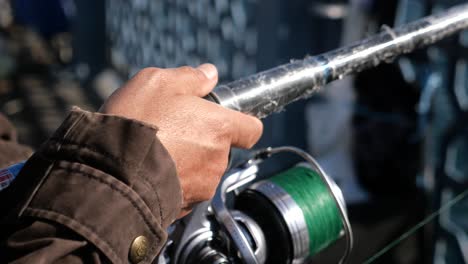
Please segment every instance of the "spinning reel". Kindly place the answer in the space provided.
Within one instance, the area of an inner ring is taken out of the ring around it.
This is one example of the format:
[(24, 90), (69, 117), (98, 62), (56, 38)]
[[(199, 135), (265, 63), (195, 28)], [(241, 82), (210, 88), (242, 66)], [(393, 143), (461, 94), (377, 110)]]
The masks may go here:
[[(290, 263), (304, 263), (307, 259), (343, 236), (346, 240), (346, 248), (340, 262), (345, 262), (352, 248), (353, 241), (352, 232), (347, 215), (343, 197), (339, 188), (325, 173), (311, 156), (302, 150), (291, 147), (267, 148), (254, 154), (254, 157), (233, 169), (223, 179), (214, 197), (211, 201), (200, 204), (195, 208), (191, 215), (183, 219), (172, 228), (169, 241), (159, 259), (159, 263), (201, 264), (242, 263), (252, 264), (275, 263), (283, 264)], [(259, 165), (265, 162), (273, 155), (288, 152), (304, 158), (305, 162), (284, 172), (262, 180), (258, 180)]]

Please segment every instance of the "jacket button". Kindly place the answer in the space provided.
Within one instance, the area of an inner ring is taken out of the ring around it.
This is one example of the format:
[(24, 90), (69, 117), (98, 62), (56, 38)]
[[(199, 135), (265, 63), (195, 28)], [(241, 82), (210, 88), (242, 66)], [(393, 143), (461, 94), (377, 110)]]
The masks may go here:
[(142, 261), (147, 256), (149, 249), (149, 245), (148, 239), (144, 236), (138, 236), (138, 237), (134, 239), (131, 245), (130, 250), (129, 258), (131, 262), (131, 263), (136, 264)]

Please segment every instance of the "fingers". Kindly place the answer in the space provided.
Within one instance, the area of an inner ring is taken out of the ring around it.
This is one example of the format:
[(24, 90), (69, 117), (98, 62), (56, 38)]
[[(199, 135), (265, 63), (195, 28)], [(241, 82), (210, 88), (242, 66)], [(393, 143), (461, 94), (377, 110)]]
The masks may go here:
[(142, 69), (128, 82), (126, 86), (135, 87), (139, 87), (138, 91), (142, 91), (141, 87), (148, 87), (151, 91), (159, 93), (191, 95), (199, 97), (203, 97), (210, 93), (215, 86), (218, 80), (218, 73), (216, 68), (214, 65), (206, 63), (201, 65), (196, 68), (185, 66), (177, 68), (164, 69), (151, 67)]
[(262, 134), (263, 130), (263, 123), (257, 118), (240, 112), (225, 108), (215, 103), (203, 99), (195, 98), (195, 99), (201, 107), (198, 109), (204, 109), (204, 111), (198, 114), (198, 117), (202, 119), (210, 119), (210, 116), (215, 118), (214, 120), (218, 125), (212, 128), (217, 129), (221, 135), (227, 136), (231, 146), (240, 148), (249, 149), (258, 141)]
[[(146, 68), (134, 77), (128, 86), (135, 87), (141, 91), (146, 90), (140, 87), (148, 86), (146, 91), (155, 92), (160, 97), (170, 98), (174, 95), (189, 95), (199, 97), (203, 97), (210, 93), (217, 83), (218, 77), (218, 73), (215, 66), (211, 64), (203, 64), (195, 68), (186, 66), (172, 69)], [(263, 126), (260, 120), (254, 117), (223, 108), (223, 118), (229, 119), (220, 121), (228, 124), (230, 137), (232, 146), (243, 148), (250, 148), (257, 142), (261, 135), (263, 130)], [(197, 98), (198, 104), (204, 101), (207, 109), (214, 106), (213, 103)], [(207, 111), (210, 115), (218, 111), (221, 106), (217, 105), (218, 109), (211, 109), (215, 112)], [(127, 98), (138, 93), (130, 92), (124, 95)], [(132, 101), (145, 101), (146, 96), (143, 97)], [(133, 104), (138, 106), (141, 104)], [(161, 89), (155, 89), (156, 87)]]
[(214, 88), (218, 80), (218, 73), (216, 68), (214, 65), (206, 63), (201, 65), (196, 68), (186, 66), (178, 68), (172, 69), (167, 69), (173, 77), (173, 83), (170, 85), (179, 93), (201, 97), (208, 95)]
[(242, 148), (248, 149), (252, 147), (259, 139), (262, 134), (263, 130), (263, 126), (262, 122), (258, 119), (252, 116), (247, 115), (236, 111), (230, 110), (226, 110), (231, 113), (229, 114), (229, 118), (231, 118), (232, 126), (232, 140), (231, 142), (232, 146)]

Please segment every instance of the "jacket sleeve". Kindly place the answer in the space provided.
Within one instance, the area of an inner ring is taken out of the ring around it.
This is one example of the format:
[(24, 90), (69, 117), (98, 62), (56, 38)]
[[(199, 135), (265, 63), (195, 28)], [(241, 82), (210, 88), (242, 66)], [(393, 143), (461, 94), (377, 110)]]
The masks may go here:
[(176, 218), (180, 211), (182, 200), (181, 190), (174, 164), (169, 155), (156, 136), (156, 128), (136, 121), (113, 116), (86, 112), (75, 108), (55, 133), (28, 161), (12, 185), (0, 194), (1, 201), (8, 201), (9, 207), (0, 208), (6, 214), (1, 220), (1, 229), (0, 263), (150, 263), (155, 259), (165, 242), (167, 237), (165, 230)]

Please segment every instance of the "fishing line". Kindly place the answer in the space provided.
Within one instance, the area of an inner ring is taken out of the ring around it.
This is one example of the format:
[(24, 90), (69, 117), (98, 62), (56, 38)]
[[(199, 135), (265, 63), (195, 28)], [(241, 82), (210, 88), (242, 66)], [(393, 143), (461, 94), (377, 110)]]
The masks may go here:
[(298, 166), (268, 179), (277, 185), (290, 195), (300, 208), (306, 221), (309, 238), (309, 251), (312, 256), (328, 246), (339, 238), (343, 227), (340, 213), (339, 212), (335, 200), (325, 184), (316, 172), (306, 167)]
[(364, 264), (368, 264), (372, 263), (397, 245), (434, 219), (434, 218), (438, 216), (443, 212), (447, 210), (468, 196), (468, 189), (463, 192), (448, 202), (430, 215), (426, 218), (410, 229), (395, 240), (386, 246), (374, 255), (364, 262)]

